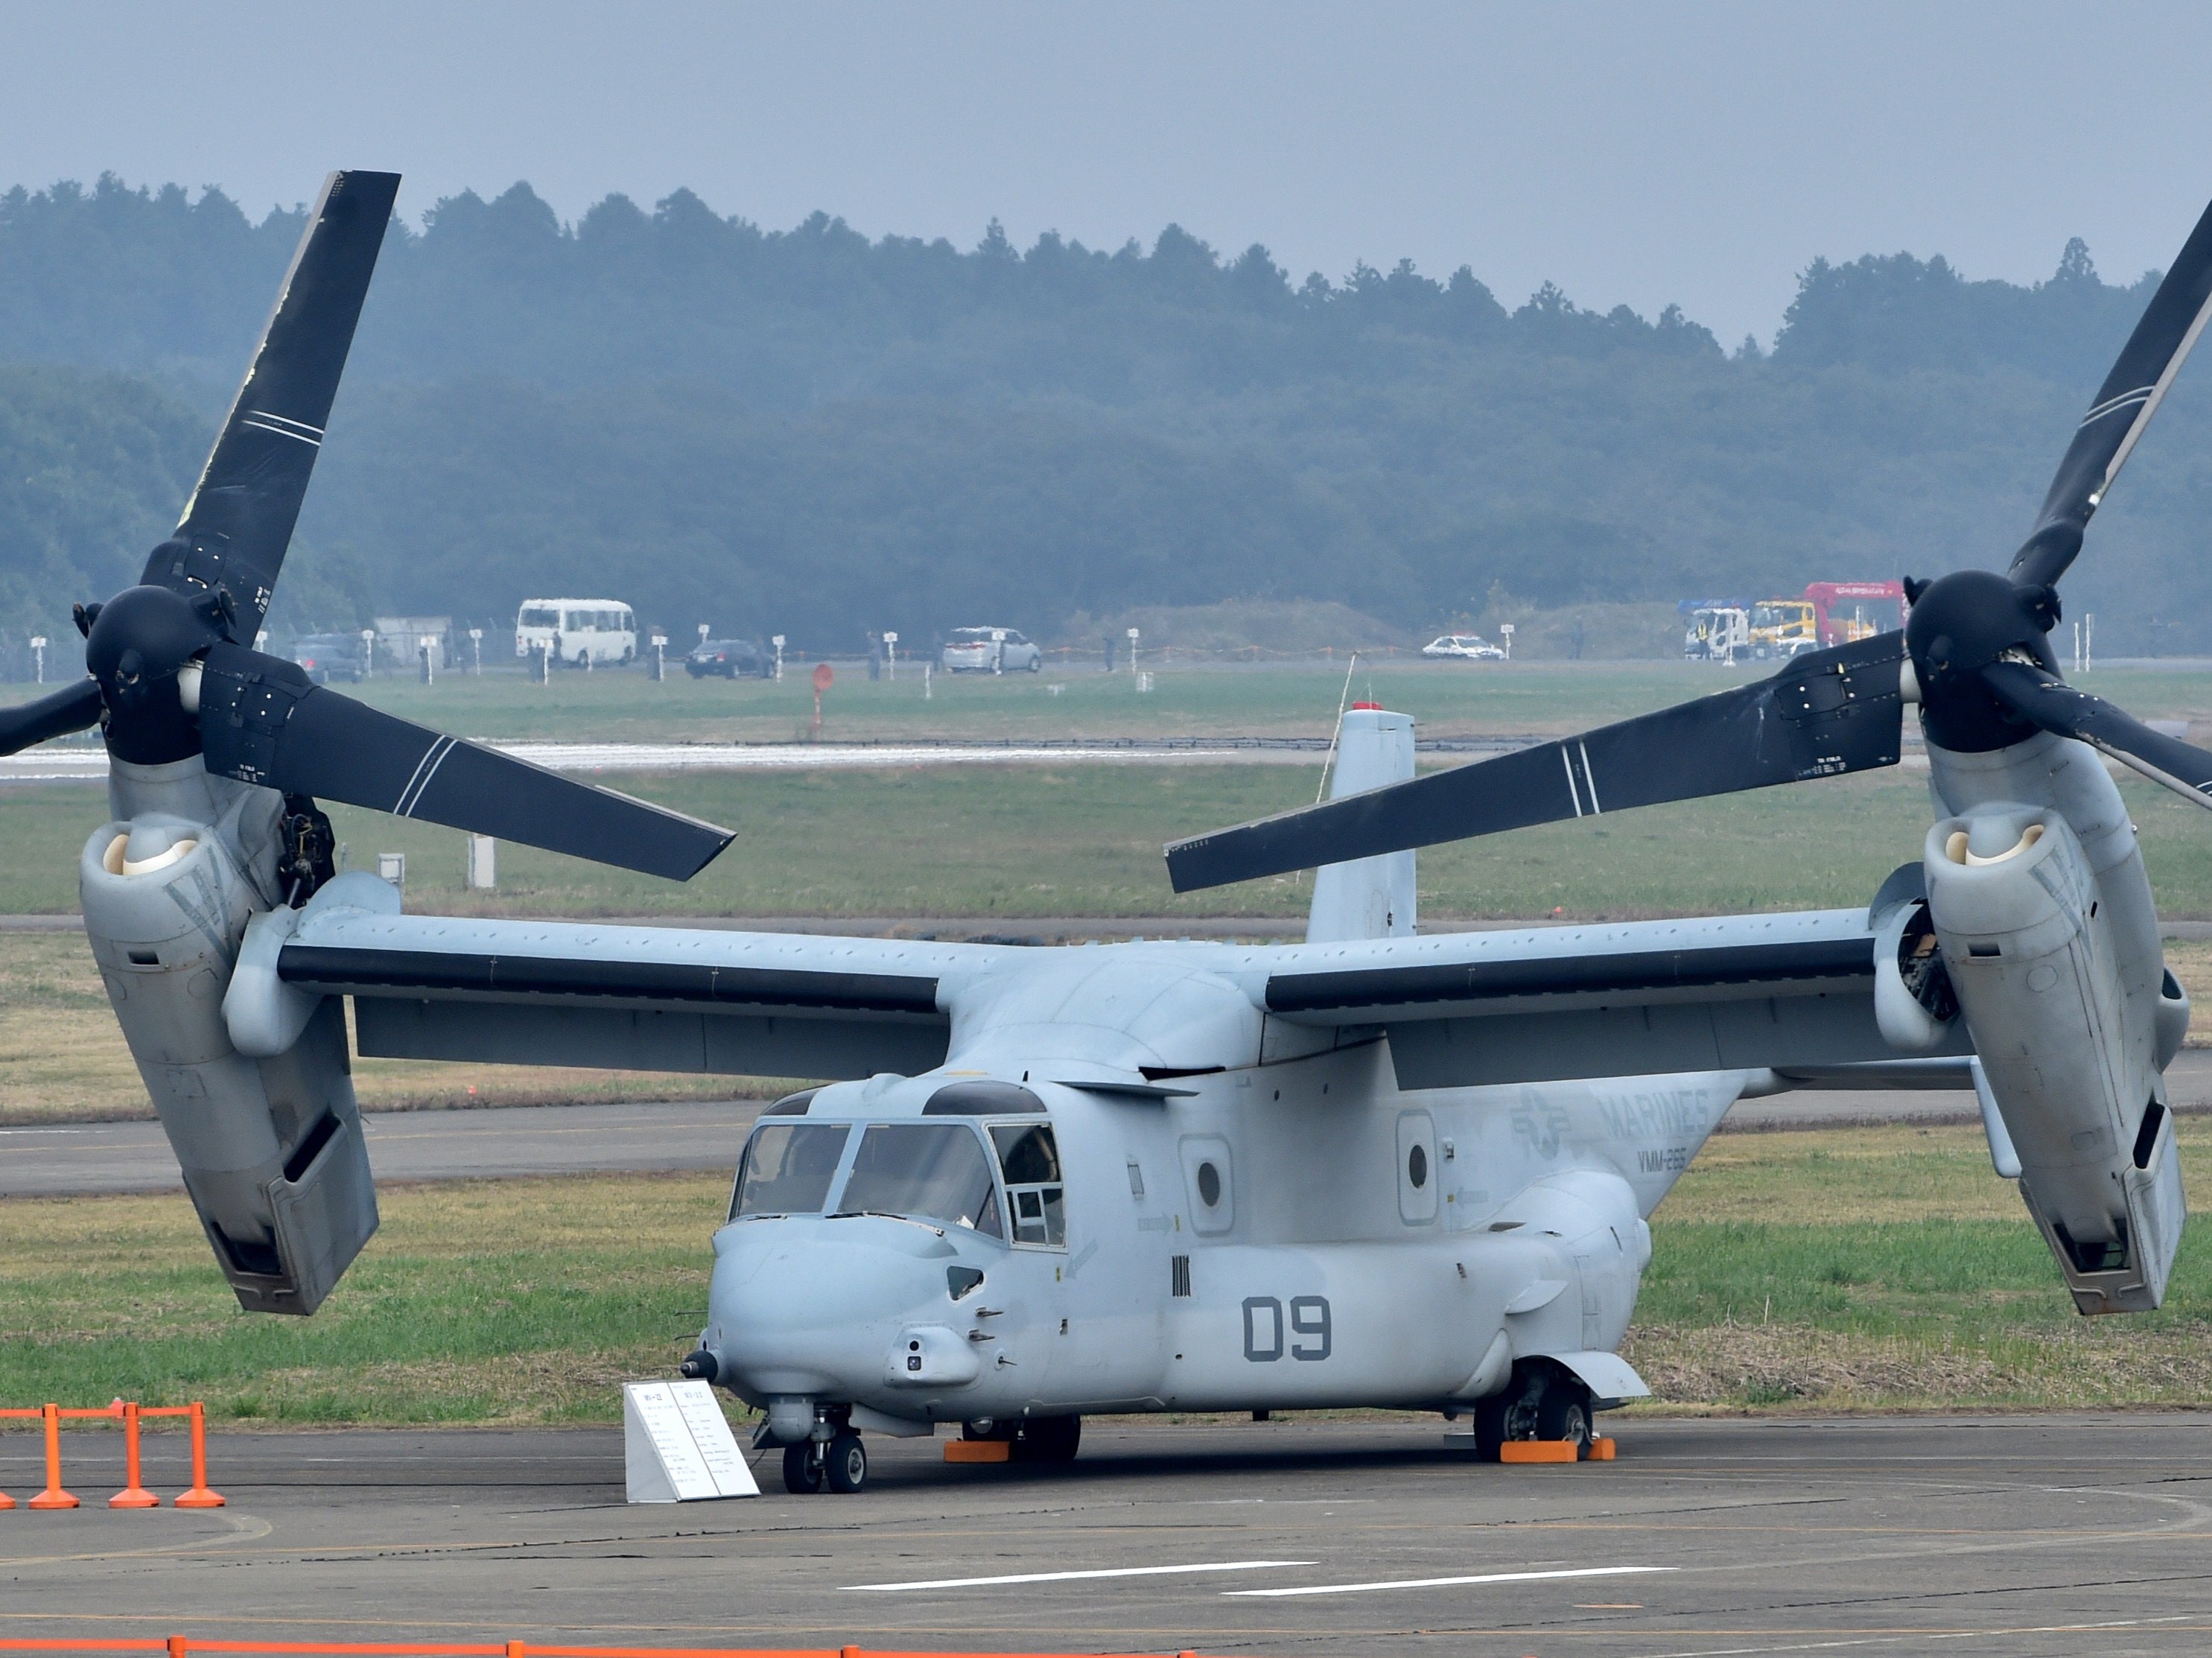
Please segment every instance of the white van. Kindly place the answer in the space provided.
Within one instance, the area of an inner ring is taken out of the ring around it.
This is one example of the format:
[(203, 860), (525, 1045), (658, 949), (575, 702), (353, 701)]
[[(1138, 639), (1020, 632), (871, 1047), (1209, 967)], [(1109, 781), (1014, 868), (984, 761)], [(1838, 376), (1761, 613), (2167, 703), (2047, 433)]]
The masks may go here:
[(517, 656), (526, 659), (541, 646), (547, 650), (550, 662), (584, 666), (627, 664), (635, 659), (638, 647), (633, 610), (622, 602), (602, 598), (533, 598), (525, 600), (520, 610), (515, 635)]

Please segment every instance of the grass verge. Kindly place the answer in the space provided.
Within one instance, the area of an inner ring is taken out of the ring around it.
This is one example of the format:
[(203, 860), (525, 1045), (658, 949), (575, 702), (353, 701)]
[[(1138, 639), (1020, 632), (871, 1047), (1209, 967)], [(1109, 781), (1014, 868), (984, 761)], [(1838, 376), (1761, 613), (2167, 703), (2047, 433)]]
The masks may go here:
[[(323, 1311), (308, 1321), (250, 1316), (238, 1312), (182, 1199), (134, 1197), (0, 1203), (1, 1400), (205, 1398), (220, 1420), (276, 1423), (605, 1423), (617, 1419), (621, 1380), (668, 1374), (702, 1321), (712, 1230), (727, 1194), (723, 1177), (685, 1175), (526, 1180), (394, 1188), (383, 1194), (385, 1227)], [(1820, 1410), (2121, 1406), (2199, 1403), (2212, 1393), (2212, 1248), (2199, 1232), (2185, 1242), (2165, 1309), (2153, 1315), (2081, 1321), (2009, 1185), (1991, 1174), (1977, 1129), (1890, 1127), (1730, 1137), (1709, 1148), (1655, 1221), (1655, 1255), (1626, 1349), (1670, 1410)], [(2212, 1121), (2183, 1122), (2184, 1155), (2195, 1163), (2212, 1150)]]
[[(45, 1122), (150, 1119), (155, 1114), (82, 934), (71, 933), (0, 933), (0, 1127)], [(779, 1079), (355, 1058), (356, 1096), (367, 1110), (389, 1111), (465, 1106), (592, 1103), (617, 1101), (774, 1097), (792, 1084)]]
[[(0, 933), (0, 1127), (48, 1122), (145, 1120), (154, 1114), (81, 934), (70, 933)], [(621, 1101), (775, 1097), (796, 1084), (780, 1079), (356, 1058), (356, 1093), (366, 1109), (382, 1111), (496, 1105), (592, 1103)], [(2199, 1009), (2212, 1008), (2212, 941), (2176, 942), (2166, 945), (2167, 960)], [(2212, 1042), (2212, 1016), (2199, 1014), (2194, 1043)]]
[[(975, 920), (1029, 916), (1302, 916), (1310, 902), (1311, 877), (1297, 874), (1180, 896), (1170, 891), (1160, 853), (1163, 841), (1311, 802), (1320, 772), (1316, 764), (1022, 765), (765, 774), (623, 774), (620, 788), (737, 829), (738, 841), (690, 884), (674, 884), (510, 844), (499, 847), (499, 890), (488, 896), (462, 890), (463, 835), (456, 830), (345, 807), (331, 812), (351, 866), (374, 868), (379, 852), (406, 853), (410, 908), (447, 913), (580, 916), (896, 916)], [(1539, 916), (1613, 919), (1865, 904), (1892, 868), (1919, 858), (1930, 819), (1924, 774), (1888, 771), (1553, 824), (1425, 850), (1419, 859), (1423, 914), (1435, 920)], [(76, 909), (77, 858), (87, 836), (106, 818), (104, 790), (58, 783), (0, 787), (0, 913), (64, 913)], [(2122, 791), (2138, 828), (2161, 914), (2212, 917), (2212, 841), (2197, 811), (2149, 783), (2124, 782)]]
[[(1146, 652), (1151, 692), (1127, 671), (1108, 676), (1091, 662), (1006, 676), (934, 674), (926, 698), (919, 666), (905, 661), (896, 680), (869, 681), (863, 664), (842, 663), (823, 703), (823, 737), (835, 741), (1089, 736), (1328, 735), (1347, 679), (1346, 657), (1298, 665), (1233, 668), (1178, 666), (1173, 653)], [(481, 677), (451, 673), (424, 687), (411, 675), (380, 675), (345, 694), (462, 737), (568, 741), (806, 742), (812, 721), (811, 658), (787, 663), (784, 682), (691, 680), (678, 671), (657, 685), (642, 671), (556, 674), (542, 687), (517, 670), (496, 667)], [(1351, 674), (1351, 689), (1413, 715), (1426, 736), (1564, 734), (1755, 681), (1775, 664), (1729, 670), (1680, 660), (1517, 662), (1511, 665), (1425, 661), (1365, 654)], [(2075, 682), (2145, 718), (2212, 720), (2212, 671), (2131, 665), (2075, 677)], [(30, 700), (43, 687), (0, 685), (0, 704)]]

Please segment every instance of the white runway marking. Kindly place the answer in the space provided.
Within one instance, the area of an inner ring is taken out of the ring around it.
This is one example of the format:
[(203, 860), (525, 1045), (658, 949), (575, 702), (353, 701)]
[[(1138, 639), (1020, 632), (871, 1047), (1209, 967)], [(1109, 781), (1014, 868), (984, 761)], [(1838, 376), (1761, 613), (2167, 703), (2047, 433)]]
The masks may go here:
[(1656, 1566), (1622, 1566), (1615, 1567), (1551, 1570), (1452, 1576), (1413, 1580), (1394, 1580), (1346, 1584), (1268, 1588), (1223, 1592), (1228, 1595), (1264, 1597), (1312, 1596), (1401, 1589), (1601, 1577), (1670, 1572), (1679, 1568)]
[(1311, 1561), (1275, 1560), (1250, 1560), (1158, 1566), (1073, 1570), (846, 1586), (851, 1591), (890, 1592), (1150, 1576), (1182, 1574), (1194, 1574), (1313, 1565)]

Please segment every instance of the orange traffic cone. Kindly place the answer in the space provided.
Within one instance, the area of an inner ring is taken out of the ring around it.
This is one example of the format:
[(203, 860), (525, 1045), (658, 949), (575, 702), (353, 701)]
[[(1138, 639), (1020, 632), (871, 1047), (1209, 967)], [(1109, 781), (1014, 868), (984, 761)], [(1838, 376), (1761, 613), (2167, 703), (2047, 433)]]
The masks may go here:
[(50, 1510), (74, 1509), (80, 1506), (79, 1499), (61, 1487), (60, 1478), (59, 1407), (50, 1401), (43, 1408), (47, 1484), (45, 1490), (29, 1500), (28, 1507), (34, 1510)]
[(204, 1421), (204, 1407), (201, 1402), (194, 1401), (190, 1407), (191, 1441), (192, 1464), (192, 1486), (173, 1500), (173, 1505), (182, 1509), (224, 1507), (226, 1500), (222, 1496), (210, 1490), (207, 1485)]
[(136, 1401), (120, 1405), (124, 1419), (126, 1457), (126, 1481), (125, 1488), (107, 1499), (111, 1509), (145, 1509), (159, 1507), (160, 1498), (143, 1486), (141, 1474), (140, 1406)]

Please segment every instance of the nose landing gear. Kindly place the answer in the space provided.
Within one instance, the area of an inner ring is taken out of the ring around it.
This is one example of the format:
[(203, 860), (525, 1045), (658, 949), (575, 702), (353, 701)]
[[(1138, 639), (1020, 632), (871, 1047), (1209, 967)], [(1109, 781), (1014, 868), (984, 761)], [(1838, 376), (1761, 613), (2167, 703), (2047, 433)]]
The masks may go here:
[(785, 1447), (782, 1456), (784, 1485), (787, 1491), (793, 1494), (811, 1494), (822, 1490), (826, 1481), (824, 1447), (811, 1441)]
[(848, 1430), (837, 1435), (828, 1448), (824, 1460), (828, 1485), (832, 1491), (841, 1494), (855, 1494), (862, 1490), (867, 1479), (868, 1459), (860, 1435)]
[(826, 1444), (812, 1440), (787, 1447), (783, 1452), (783, 1476), (786, 1491), (793, 1494), (813, 1494), (825, 1490), (840, 1494), (856, 1494), (864, 1489), (867, 1478), (868, 1458), (860, 1434), (846, 1427)]

